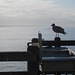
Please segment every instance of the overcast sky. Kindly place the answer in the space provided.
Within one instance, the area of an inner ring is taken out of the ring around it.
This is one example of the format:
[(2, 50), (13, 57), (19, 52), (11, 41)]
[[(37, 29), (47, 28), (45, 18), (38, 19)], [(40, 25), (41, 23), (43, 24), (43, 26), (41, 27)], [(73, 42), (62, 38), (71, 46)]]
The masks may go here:
[(67, 27), (71, 26), (75, 26), (75, 0), (0, 0), (0, 26), (19, 26), (34, 27), (48, 27), (53, 23), (57, 24), (55, 25), (67, 26)]

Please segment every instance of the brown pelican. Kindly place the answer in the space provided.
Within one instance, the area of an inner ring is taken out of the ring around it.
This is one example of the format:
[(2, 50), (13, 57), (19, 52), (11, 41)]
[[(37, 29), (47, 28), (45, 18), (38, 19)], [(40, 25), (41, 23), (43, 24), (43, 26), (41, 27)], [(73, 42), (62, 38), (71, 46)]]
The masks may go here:
[(64, 29), (59, 26), (55, 26), (54, 22), (51, 26), (52, 26), (52, 30), (56, 33), (56, 37), (59, 37), (59, 33), (61, 33), (65, 35), (66, 34), (67, 34), (64, 30)]

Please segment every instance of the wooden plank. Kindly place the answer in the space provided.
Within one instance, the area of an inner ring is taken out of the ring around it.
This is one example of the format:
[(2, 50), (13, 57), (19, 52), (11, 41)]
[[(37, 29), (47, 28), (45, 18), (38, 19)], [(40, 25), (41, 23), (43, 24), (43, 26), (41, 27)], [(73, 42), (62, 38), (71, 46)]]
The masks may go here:
[(59, 57), (53, 57), (55, 58), (51, 57), (42, 57), (42, 60), (40, 61), (45, 62), (47, 62), (56, 61), (54, 62), (59, 61), (74, 61), (75, 63), (75, 56), (73, 57), (61, 57), (63, 58)]
[(42, 59), (42, 34), (40, 33), (38, 33), (39, 45), (40, 49), (39, 53), (40, 51), (39, 55), (40, 55), (39, 59)]
[(59, 42), (56, 42), (52, 40), (45, 40), (47, 41), (42, 41), (42, 46), (56, 46), (54, 45), (59, 44), (61, 46), (75, 46), (75, 40), (63, 40)]
[(42, 46), (53, 46), (54, 45), (54, 41), (50, 40), (44, 40), (46, 41), (42, 41)]
[(0, 75), (30, 75), (30, 73), (28, 72), (0, 72)]
[(74, 70), (73, 72), (71, 71), (65, 71), (67, 72), (61, 71), (63, 72), (59, 71), (61, 72), (44, 72), (47, 74), (57, 75), (59, 73), (61, 75), (62, 74), (63, 75), (67, 74), (72, 75), (74, 75)]
[(62, 71), (66, 72), (66, 71), (70, 72), (71, 71), (75, 71), (75, 67), (74, 69), (75, 64), (74, 66), (75, 61), (57, 61), (59, 62), (55, 61), (56, 62), (52, 61), (50, 62), (43, 62), (43, 71), (46, 72), (58, 72)]
[(61, 45), (66, 46), (75, 46), (75, 40), (62, 40), (60, 43)]
[(35, 60), (36, 56), (31, 54), (32, 53), (24, 52), (0, 52), (0, 61), (35, 61), (36, 59)]
[[(22, 72), (0, 72), (0, 75), (39, 75), (37, 73), (33, 71), (33, 72), (24, 71)], [(40, 75), (41, 74), (43, 73), (39, 71)]]

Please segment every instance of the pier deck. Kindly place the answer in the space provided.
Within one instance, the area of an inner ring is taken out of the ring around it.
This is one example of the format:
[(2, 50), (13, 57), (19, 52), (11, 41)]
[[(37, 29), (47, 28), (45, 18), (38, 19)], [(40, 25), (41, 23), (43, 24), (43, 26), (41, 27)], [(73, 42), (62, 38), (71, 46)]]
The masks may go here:
[[(28, 44), (27, 52), (0, 52), (0, 62), (9, 61), (9, 62), (12, 61), (25, 61), (29, 62), (27, 64), (27, 71), (11, 72), (0, 72), (0, 75), (41, 75), (39, 74), (43, 75), (50, 74), (58, 75), (65, 74), (65, 75), (70, 74), (75, 75), (75, 52), (65, 47), (60, 47), (63, 46), (75, 46), (75, 40), (62, 40), (58, 37), (54, 38), (54, 40), (42, 40), (42, 36), (39, 32), (39, 37), (35, 40), (37, 40), (38, 38), (39, 42), (33, 40), (33, 41), (28, 43), (27, 46)], [(40, 70), (39, 68), (40, 68), (42, 69)], [(42, 66), (40, 67), (38, 66)]]

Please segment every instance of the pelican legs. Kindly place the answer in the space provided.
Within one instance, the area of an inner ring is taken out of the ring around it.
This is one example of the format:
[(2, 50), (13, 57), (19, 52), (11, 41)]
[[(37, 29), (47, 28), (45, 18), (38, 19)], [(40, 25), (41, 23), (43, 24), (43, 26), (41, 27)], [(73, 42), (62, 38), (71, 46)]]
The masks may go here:
[(59, 33), (56, 33), (56, 37), (59, 37)]

